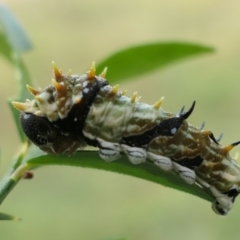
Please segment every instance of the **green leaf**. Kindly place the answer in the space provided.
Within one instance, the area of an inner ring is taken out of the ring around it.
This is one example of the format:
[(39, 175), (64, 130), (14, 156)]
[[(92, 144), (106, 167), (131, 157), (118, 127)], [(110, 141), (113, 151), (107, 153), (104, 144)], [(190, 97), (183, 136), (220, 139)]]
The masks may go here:
[(18, 220), (16, 221), (22, 220), (19, 218), (8, 214), (2, 213), (0, 213), (0, 220), (16, 220), (14, 221)]
[(28, 99), (30, 95), (26, 87), (26, 85), (32, 85), (31, 79), (27, 69), (25, 65), (21, 59), (19, 58), (20, 59), (16, 59), (17, 74), (18, 76), (17, 80), (19, 83), (19, 94), (18, 99), (21, 101), (25, 101), (27, 97)]
[[(26, 98), (28, 98), (29, 94), (25, 86), (27, 84), (31, 85), (30, 77), (26, 68), (24, 64), (19, 55), (19, 54), (31, 49), (32, 46), (30, 40), (21, 26), (6, 6), (0, 4), (0, 24), (2, 28), (4, 33), (0, 33), (0, 52), (6, 59), (10, 61), (15, 68), (17, 72), (17, 77), (19, 88), (19, 93), (15, 101), (22, 101), (24, 102)], [(13, 115), (14, 120), (22, 142), (26, 141), (26, 138), (21, 129), (19, 122), (19, 113), (12, 105), (10, 99), (8, 102), (11, 111)]]
[(0, 54), (2, 54), (6, 59), (12, 63), (13, 63), (12, 52), (11, 46), (10, 46), (6, 37), (4, 34), (0, 33)]
[(172, 172), (165, 172), (160, 169), (150, 162), (138, 165), (134, 165), (129, 162), (124, 155), (120, 160), (108, 163), (101, 159), (100, 158), (97, 151), (80, 151), (71, 157), (43, 155), (38, 157), (26, 160), (24, 161), (32, 168), (49, 165), (62, 165), (80, 167), (84, 167), (109, 171), (136, 177), (150, 181), (158, 184), (194, 195), (206, 200), (211, 201), (213, 200), (211, 196), (206, 193), (203, 189), (196, 185), (190, 185), (186, 183), (176, 174)]
[(103, 71), (104, 67), (108, 67), (107, 79), (111, 79), (111, 83), (124, 80), (131, 77), (135, 77), (155, 70), (164, 67), (177, 61), (183, 60), (183, 59), (201, 54), (210, 53), (214, 51), (212, 47), (207, 47), (195, 44), (186, 43), (170, 42), (164, 42), (162, 43), (157, 43), (149, 44), (138, 46), (131, 47), (120, 51), (110, 56), (98, 64), (99, 71)]
[[(23, 62), (20, 58), (16, 58), (15, 61), (18, 79), (17, 79), (19, 83), (19, 95), (18, 97), (14, 99), (14, 101), (21, 102), (25, 102), (26, 99), (29, 98), (30, 95), (26, 87), (27, 84), (32, 86), (30, 77), (26, 67), (25, 66)], [(12, 104), (12, 100), (8, 100), (8, 103), (13, 116), (14, 121), (18, 131), (21, 141), (24, 142), (26, 141), (26, 137), (21, 128), (19, 120), (19, 111), (14, 108)]]
[(31, 49), (32, 45), (26, 33), (13, 15), (5, 5), (1, 4), (0, 5), (0, 23), (7, 39), (9, 44), (14, 51), (15, 52), (19, 54), (28, 50)]
[[(18, 134), (22, 143), (26, 141), (26, 139), (27, 139), (25, 134), (24, 134), (20, 125), (19, 116), (19, 111), (13, 107), (12, 102), (11, 100), (8, 100), (7, 104), (8, 102), (8, 104), (13, 117), (13, 119), (15, 123), (16, 129), (17, 127)], [(16, 99), (15, 99), (15, 101), (20, 101)]]
[[(23, 143), (22, 146), (19, 152), (15, 158), (13, 162), (12, 168), (8, 172), (1, 180), (0, 183), (0, 204), (2, 204), (2, 203), (7, 196), (11, 191), (17, 184), (22, 177), (22, 174), (27, 171), (24, 167), (28, 167), (24, 165), (21, 165), (22, 161), (23, 160), (28, 149), (28, 144), (26, 141), (24, 145)], [(29, 151), (33, 156), (35, 156), (34, 153)], [(17, 177), (15, 178), (13, 177), (14, 173)], [(18, 171), (16, 170), (17, 168), (18, 170)]]

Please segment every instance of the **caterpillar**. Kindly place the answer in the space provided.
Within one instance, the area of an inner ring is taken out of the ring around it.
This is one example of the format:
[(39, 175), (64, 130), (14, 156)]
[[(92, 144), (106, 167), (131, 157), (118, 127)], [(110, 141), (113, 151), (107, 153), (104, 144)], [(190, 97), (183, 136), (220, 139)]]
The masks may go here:
[(23, 103), (14, 101), (12, 106), (21, 111), (20, 118), (21, 127), (28, 138), (42, 150), (50, 154), (63, 154), (70, 155), (88, 145), (98, 147), (100, 157), (108, 162), (115, 161), (125, 154), (132, 164), (141, 164), (147, 161), (151, 162), (159, 168), (166, 171), (174, 171), (189, 184), (197, 184), (213, 196), (212, 210), (219, 215), (226, 215), (233, 206), (234, 202), (240, 191), (240, 167), (234, 159), (230, 157), (229, 153), (232, 148), (240, 143), (240, 141), (226, 146), (220, 145), (211, 131), (204, 130), (191, 125), (187, 120), (194, 110), (195, 100), (188, 111), (181, 110), (177, 115), (165, 111), (161, 108), (163, 97), (153, 105), (149, 105), (140, 101), (136, 93), (130, 98), (118, 89), (118, 85), (111, 87), (106, 79), (107, 68), (97, 77), (94, 62), (89, 71), (81, 76), (77, 75), (64, 75), (53, 62), (53, 69), (54, 77), (51, 85), (42, 90), (27, 86), (30, 93), (34, 96), (34, 100), (27, 100)]

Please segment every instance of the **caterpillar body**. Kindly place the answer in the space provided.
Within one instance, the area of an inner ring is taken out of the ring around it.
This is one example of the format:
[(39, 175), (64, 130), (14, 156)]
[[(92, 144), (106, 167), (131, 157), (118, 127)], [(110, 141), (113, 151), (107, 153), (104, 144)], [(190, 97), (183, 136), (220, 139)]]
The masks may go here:
[(100, 157), (109, 162), (119, 159), (125, 153), (132, 164), (139, 164), (150, 161), (158, 167), (166, 171), (174, 171), (189, 184), (197, 183), (215, 198), (212, 207), (217, 214), (226, 215), (233, 206), (234, 201), (240, 191), (240, 167), (234, 159), (230, 157), (229, 151), (240, 142), (233, 143), (227, 146), (221, 146), (210, 131), (195, 127), (188, 123), (187, 119), (191, 114), (195, 106), (195, 101), (188, 111), (181, 110), (178, 114), (167, 113), (161, 108), (163, 97), (152, 106), (139, 101), (136, 92), (130, 99), (118, 90), (118, 86), (111, 87), (105, 78), (106, 69), (97, 77), (95, 73), (95, 65), (93, 64), (88, 72), (82, 76), (74, 75), (64, 75), (53, 63), (54, 78), (51, 85), (43, 90), (38, 90), (28, 86), (28, 90), (34, 95), (34, 99), (23, 103), (13, 102), (14, 107), (21, 111), (20, 122), (23, 130), (28, 138), (41, 149), (50, 154), (63, 154), (70, 155), (88, 145), (98, 147)]

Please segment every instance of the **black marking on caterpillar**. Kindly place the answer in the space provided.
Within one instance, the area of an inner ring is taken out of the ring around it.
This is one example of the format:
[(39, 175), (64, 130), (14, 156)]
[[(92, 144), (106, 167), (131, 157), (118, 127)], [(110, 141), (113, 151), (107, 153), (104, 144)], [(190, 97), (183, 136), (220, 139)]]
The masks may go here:
[(196, 168), (202, 164), (203, 160), (204, 159), (200, 156), (196, 156), (196, 157), (192, 159), (190, 158), (186, 158), (176, 161), (175, 159), (171, 159), (171, 160), (176, 162), (181, 165), (194, 170)]
[[(55, 127), (59, 128), (62, 133), (74, 135), (83, 137), (82, 132), (89, 110), (96, 96), (102, 87), (103, 87), (109, 84), (105, 81), (97, 81), (95, 85), (88, 83), (87, 85), (83, 90), (83, 95), (80, 102), (74, 105), (69, 113), (67, 118), (59, 119), (58, 120), (53, 122)], [(87, 93), (84, 92), (84, 89), (88, 89)]]
[(197, 183), (215, 198), (212, 207), (217, 214), (226, 215), (233, 206), (234, 202), (240, 191), (240, 168), (236, 161), (229, 155), (229, 151), (240, 142), (236, 142), (227, 146), (221, 146), (219, 142), (221, 138), (216, 139), (211, 131), (203, 130), (204, 124), (199, 128), (190, 125), (186, 120), (192, 113), (195, 106), (195, 101), (189, 110), (184, 113), (184, 107), (176, 114), (167, 113), (161, 108), (162, 98), (152, 106), (140, 102), (135, 93), (131, 99), (119, 91), (117, 86), (113, 87), (109, 85), (105, 78), (106, 70), (99, 76), (95, 76), (95, 65), (91, 67), (89, 72), (81, 76), (75, 75), (66, 76), (53, 64), (54, 74), (53, 84), (42, 91), (27, 86), (29, 90), (34, 96), (33, 100), (28, 100), (24, 103), (13, 102), (14, 106), (21, 111), (20, 122), (24, 132), (31, 141), (41, 149), (50, 154), (63, 154), (70, 155), (88, 145), (98, 147), (100, 157), (107, 161), (113, 161), (119, 159), (124, 153), (133, 164), (141, 164), (148, 160), (165, 171), (174, 171), (189, 184)]
[(178, 130), (181, 126), (183, 121), (188, 118), (193, 111), (193, 110), (195, 106), (195, 101), (194, 101), (191, 107), (186, 113), (182, 114), (182, 113), (184, 109), (181, 110), (180, 114), (175, 117), (170, 118), (162, 121), (155, 127), (147, 131), (140, 135), (136, 135), (128, 137), (123, 137), (121, 143), (136, 147), (143, 147), (149, 143), (150, 141), (158, 136), (174, 136)]

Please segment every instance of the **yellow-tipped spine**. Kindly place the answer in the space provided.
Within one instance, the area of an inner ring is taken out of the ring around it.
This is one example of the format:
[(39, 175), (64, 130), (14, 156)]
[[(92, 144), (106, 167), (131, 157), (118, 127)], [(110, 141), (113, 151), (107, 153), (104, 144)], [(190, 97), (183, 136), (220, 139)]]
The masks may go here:
[(164, 101), (164, 97), (163, 97), (153, 105), (154, 108), (158, 110), (162, 105), (163, 101)]
[(35, 96), (35, 98), (41, 105), (44, 101), (44, 99), (43, 98), (39, 96)]
[(132, 98), (131, 97), (131, 102), (134, 103), (136, 101), (137, 97), (137, 92), (134, 92)]
[(16, 109), (22, 112), (26, 112), (24, 111), (28, 110), (28, 105), (26, 103), (16, 102), (13, 101), (12, 104)]
[(58, 81), (60, 81), (62, 77), (62, 73), (58, 67), (56, 65), (54, 61), (52, 61), (53, 71), (56, 81), (60, 82)]
[(62, 91), (64, 88), (65, 87), (54, 79), (52, 79), (52, 82), (55, 88), (58, 92)]
[(106, 66), (100, 75), (100, 77), (104, 78), (105, 79), (106, 78), (106, 74), (108, 69)]
[(28, 85), (26, 85), (27, 88), (30, 93), (34, 96), (38, 95), (38, 94), (41, 92)]
[(95, 78), (96, 69), (95, 64), (95, 62), (93, 62), (91, 66), (89, 71), (87, 72), (87, 76), (88, 80), (91, 80)]
[(119, 85), (115, 85), (115, 87), (114, 85), (111, 91), (111, 94), (116, 94), (119, 88)]

